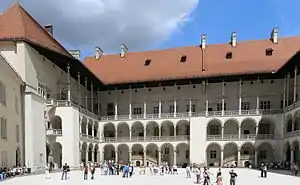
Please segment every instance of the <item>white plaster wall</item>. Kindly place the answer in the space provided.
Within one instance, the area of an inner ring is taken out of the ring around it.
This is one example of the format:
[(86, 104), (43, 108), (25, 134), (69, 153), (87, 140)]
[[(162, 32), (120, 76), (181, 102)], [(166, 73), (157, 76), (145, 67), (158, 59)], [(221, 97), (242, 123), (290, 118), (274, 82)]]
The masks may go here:
[[(20, 151), (20, 161), (21, 165), (24, 165), (24, 153), (23, 151), (24, 147), (23, 132), (24, 124), (23, 126), (24, 121), (22, 116), (23, 116), (21, 109), (22, 103), (21, 104), (23, 92), (21, 87), (22, 83), (15, 73), (4, 58), (0, 57), (0, 79), (1, 83), (5, 85), (6, 89), (6, 106), (3, 106), (0, 102), (0, 117), (3, 117), (7, 119), (7, 140), (3, 139), (0, 139), (0, 151), (7, 151), (7, 167), (10, 167), (16, 165), (16, 151), (18, 147)], [(19, 133), (17, 133), (16, 126), (19, 125)], [(18, 142), (16, 134), (20, 134), (19, 135), (19, 140)], [(0, 153), (0, 162), (2, 157)]]
[(79, 155), (79, 112), (77, 108), (69, 107), (57, 107), (55, 111), (55, 115), (60, 116), (62, 120), (62, 127), (63, 137), (59, 137), (57, 141), (62, 145), (62, 163), (68, 163), (72, 168), (75, 167), (79, 167), (80, 156)]
[(207, 118), (205, 117), (192, 117), (190, 120), (191, 123), (190, 128), (190, 162), (193, 163), (202, 163), (205, 161), (206, 151), (206, 126)]
[(25, 110), (25, 164), (29, 167), (33, 168), (33, 171), (38, 170), (40, 168), (44, 168), (46, 162), (45, 157), (46, 159), (46, 142), (45, 127), (44, 120), (45, 100), (40, 97), (36, 95), (31, 93), (27, 93), (24, 100)]

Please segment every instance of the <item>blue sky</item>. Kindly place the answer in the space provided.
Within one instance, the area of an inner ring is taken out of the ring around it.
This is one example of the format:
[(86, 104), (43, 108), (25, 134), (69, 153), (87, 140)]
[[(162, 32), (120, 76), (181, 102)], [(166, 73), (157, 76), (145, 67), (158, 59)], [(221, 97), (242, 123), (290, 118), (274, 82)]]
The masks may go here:
[(273, 27), (279, 26), (279, 36), (287, 36), (300, 35), (300, 21), (299, 16), (300, 0), (220, 0), (201, 0), (197, 8), (188, 22), (183, 26), (181, 30), (172, 34), (167, 41), (159, 44), (156, 49), (161, 48), (178, 47), (188, 45), (195, 45), (200, 44), (200, 37), (202, 33), (207, 34), (207, 43), (220, 43), (229, 42), (231, 31), (237, 31), (237, 40), (248, 40), (268, 38)]

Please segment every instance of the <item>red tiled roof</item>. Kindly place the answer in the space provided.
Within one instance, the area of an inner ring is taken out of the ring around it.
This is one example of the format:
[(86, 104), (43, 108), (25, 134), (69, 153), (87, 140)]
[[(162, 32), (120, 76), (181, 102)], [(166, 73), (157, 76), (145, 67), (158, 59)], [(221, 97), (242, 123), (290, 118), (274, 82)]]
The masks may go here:
[(32, 43), (54, 51), (67, 56), (72, 57), (66, 49), (54, 38), (50, 34), (25, 10), (24, 10), (22, 6), (18, 4), (15, 4), (12, 6), (2, 14), (0, 14), (0, 40), (19, 40), (17, 39), (28, 41)]
[[(200, 46), (193, 46), (153, 51), (127, 53), (123, 59), (119, 54), (113, 55), (104, 55), (98, 60), (93, 57), (86, 57), (83, 64), (89, 69), (105, 84), (119, 84), (156, 81), (183, 79), (202, 78), (223, 76), (249, 74), (268, 73), (275, 72), (288, 62), (289, 59), (299, 51), (300, 47), (300, 37), (287, 37), (278, 39), (278, 45), (269, 40), (261, 40), (238, 42), (236, 47), (232, 48), (230, 44), (217, 44), (207, 45), (203, 51)], [(266, 56), (266, 49), (272, 48), (273, 52), (272, 56)], [(226, 59), (226, 52), (232, 52), (232, 59)], [(180, 62), (180, 57), (186, 55), (186, 62)], [(151, 63), (147, 66), (144, 65), (146, 59), (151, 59)], [(206, 71), (201, 71), (203, 67)], [(203, 60), (204, 66), (201, 65)]]

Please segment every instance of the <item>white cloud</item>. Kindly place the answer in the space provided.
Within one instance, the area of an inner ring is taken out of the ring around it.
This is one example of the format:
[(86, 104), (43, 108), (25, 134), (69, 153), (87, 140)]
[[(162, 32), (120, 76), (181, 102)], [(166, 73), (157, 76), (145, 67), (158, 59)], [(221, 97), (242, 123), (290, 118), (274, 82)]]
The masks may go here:
[[(189, 19), (189, 17), (198, 4), (198, 0), (18, 0), (22, 5), (31, 14), (42, 24), (53, 24), (55, 36), (62, 42), (74, 48), (87, 49), (92, 49), (95, 45), (99, 46), (105, 51), (114, 51), (118, 50), (121, 43), (125, 43), (130, 50), (139, 50), (161, 42), (165, 40), (185, 22)], [(2, 0), (0, 3), (0, 10), (2, 11), (17, 0)]]

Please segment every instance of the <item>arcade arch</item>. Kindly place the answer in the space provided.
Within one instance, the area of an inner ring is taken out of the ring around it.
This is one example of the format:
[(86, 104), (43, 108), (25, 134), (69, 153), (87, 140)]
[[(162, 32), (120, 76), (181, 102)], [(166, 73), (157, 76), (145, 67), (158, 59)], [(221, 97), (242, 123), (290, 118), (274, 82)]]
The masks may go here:
[(130, 135), (130, 131), (129, 126), (127, 122), (122, 122), (117, 125), (117, 130), (118, 138), (122, 138), (129, 137)]
[(265, 143), (261, 143), (257, 148), (258, 156), (258, 164), (262, 163), (263, 162), (273, 162), (274, 158), (274, 148), (270, 143), (264, 142)]
[(248, 142), (244, 143), (241, 147), (240, 154), (240, 159), (243, 164), (242, 166), (245, 167), (249, 167), (249, 165), (251, 165), (255, 164), (255, 147), (252, 143)]
[(104, 138), (105, 137), (114, 138), (115, 136), (116, 131), (115, 127), (113, 123), (106, 123), (103, 127)]
[(176, 135), (180, 136), (189, 135), (190, 135), (190, 125), (189, 121), (185, 120), (181, 120), (177, 122), (176, 127)]
[(159, 135), (159, 124), (155, 121), (151, 121), (147, 123), (146, 128), (146, 136), (149, 137), (158, 137)]
[(220, 136), (221, 138), (222, 132), (222, 124), (220, 120), (217, 119), (213, 119), (209, 121), (207, 125), (207, 135), (216, 136)]
[(182, 166), (186, 164), (189, 164), (190, 158), (190, 154), (189, 145), (186, 143), (179, 143), (176, 147), (176, 155), (177, 155), (176, 157), (177, 165)]
[(300, 162), (300, 153), (299, 144), (299, 140), (298, 142), (297, 140), (292, 143), (292, 148), (294, 153), (293, 154), (293, 162), (297, 162), (296, 163)]
[(260, 122), (259, 121), (258, 130), (258, 137), (260, 136), (265, 137), (269, 137), (270, 139), (274, 137), (274, 133), (275, 129), (274, 123), (270, 120), (268, 119), (262, 118)]
[(221, 154), (222, 148), (220, 144), (216, 143), (211, 143), (207, 146), (206, 151), (206, 156), (207, 161), (206, 161), (208, 166), (221, 166)]
[(224, 136), (222, 137), (227, 138), (236, 138), (237, 140), (239, 133), (239, 124), (237, 120), (235, 119), (228, 119), (224, 124), (223, 129), (224, 127)]
[(172, 144), (168, 143), (164, 143), (161, 147), (161, 157), (162, 161), (160, 162), (167, 163), (168, 165), (172, 165), (176, 164), (176, 156), (174, 156), (174, 146)]
[(93, 156), (94, 148), (92, 143), (90, 143), (88, 147), (88, 161), (91, 162), (92, 162)]
[(164, 136), (174, 136), (174, 126), (173, 122), (166, 120), (168, 121), (163, 121), (161, 124), (161, 134), (162, 138)]
[(130, 162), (129, 159), (129, 146), (126, 144), (121, 144), (119, 145), (118, 146), (118, 160), (119, 162), (123, 162), (123, 164), (128, 164)]
[(51, 117), (50, 122), (52, 129), (54, 129), (61, 130), (62, 128), (62, 120), (60, 116), (55, 115)]
[(132, 125), (131, 130), (132, 138), (135, 139), (133, 138), (143, 137), (144, 135), (144, 126), (142, 122), (136, 121), (138, 122), (134, 122)]
[(245, 139), (248, 138), (252, 137), (256, 137), (256, 121), (250, 118), (248, 118), (244, 119), (241, 123), (241, 138)]
[(86, 142), (83, 142), (81, 145), (81, 161), (83, 162), (87, 162), (87, 154), (86, 156), (87, 153), (87, 148), (88, 150), (87, 146), (88, 147)]
[(291, 114), (289, 114), (286, 118), (286, 133), (294, 132), (293, 131), (293, 119)]
[(93, 135), (94, 125), (93, 124), (93, 120), (90, 119), (88, 123), (88, 135), (91, 136)]
[(238, 160), (238, 156), (239, 148), (237, 144), (232, 142), (228, 143), (227, 142), (224, 146), (223, 163), (223, 165), (227, 165), (231, 166), (233, 165), (237, 166)]
[(84, 116), (83, 115), (81, 122), (81, 133), (87, 135), (87, 118)]
[(58, 165), (59, 168), (63, 167), (62, 166), (62, 145), (58, 142), (54, 142), (56, 143), (53, 143), (51, 148), (52, 148), (53, 155), (53, 159), (54, 163)]
[(108, 144), (104, 146), (104, 160), (108, 161), (113, 160), (111, 161), (116, 161), (116, 151), (115, 146), (111, 144)]
[(98, 158), (99, 160), (99, 147), (97, 143), (94, 147), (94, 156), (93, 161), (95, 162), (99, 162)]
[(294, 131), (300, 130), (300, 110), (297, 110), (294, 114)]
[[(155, 144), (151, 143), (147, 145), (146, 148), (146, 157), (150, 157), (151, 158), (155, 160), (150, 162), (154, 163), (159, 164), (160, 164), (159, 157), (159, 147)], [(148, 164), (145, 165), (150, 166), (149, 162)]]

